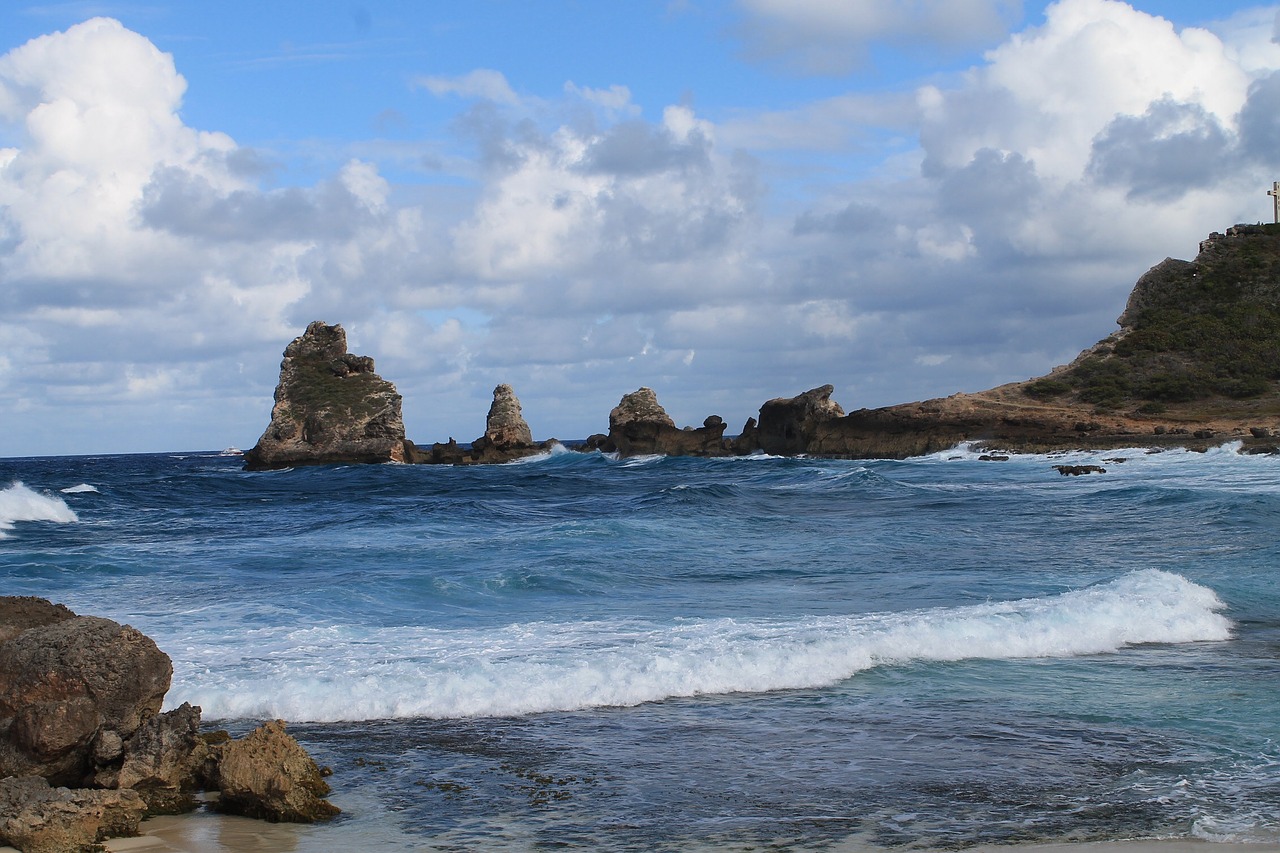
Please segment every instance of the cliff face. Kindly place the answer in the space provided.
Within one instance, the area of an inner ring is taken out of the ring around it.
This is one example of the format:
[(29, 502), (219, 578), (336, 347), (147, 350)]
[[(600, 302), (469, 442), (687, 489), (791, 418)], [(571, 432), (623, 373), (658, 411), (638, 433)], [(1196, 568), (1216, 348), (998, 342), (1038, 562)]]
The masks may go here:
[(401, 410), (401, 397), (392, 384), (375, 374), (373, 358), (348, 354), (345, 333), (341, 326), (330, 326), (316, 320), (285, 349), (270, 423), (255, 447), (245, 454), (246, 469), (257, 470), (314, 464), (406, 461), (406, 442)]
[(1237, 438), (1253, 449), (1271, 449), (1273, 433), (1280, 431), (1280, 226), (1236, 226), (1203, 241), (1195, 261), (1166, 259), (1140, 277), (1118, 322), (1121, 329), (1046, 376), (981, 392), (852, 413), (820, 423), (807, 451), (817, 455), (857, 457), (903, 457), (942, 450), (964, 440), (1022, 450), (1169, 444), (1199, 448)]

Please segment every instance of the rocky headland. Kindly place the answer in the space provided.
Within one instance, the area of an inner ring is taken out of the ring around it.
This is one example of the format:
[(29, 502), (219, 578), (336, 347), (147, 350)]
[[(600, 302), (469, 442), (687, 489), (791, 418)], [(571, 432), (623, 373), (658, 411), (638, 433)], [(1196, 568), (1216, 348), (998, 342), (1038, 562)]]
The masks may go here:
[(26, 853), (71, 853), (101, 849), (98, 843), (108, 838), (135, 836), (144, 817), (193, 811), (205, 797), (217, 811), (276, 821), (309, 822), (338, 813), (325, 798), (329, 791), (323, 772), (276, 720), (237, 740), (222, 731), (200, 732), (200, 709), (187, 703), (167, 712), (160, 711), (173, 674), (170, 658), (140, 631), (104, 618), (78, 615), (61, 605), (33, 597), (0, 597), (0, 841)]
[[(831, 384), (765, 402), (736, 437), (725, 437), (726, 423), (713, 414), (699, 427), (677, 427), (649, 387), (627, 393), (609, 415), (609, 433), (592, 435), (581, 448), (623, 455), (729, 456), (755, 453), (851, 458), (901, 458), (941, 451), (966, 442), (985, 449), (1036, 452), (1133, 446), (1205, 448), (1238, 439), (1246, 451), (1280, 454), (1280, 225), (1239, 225), (1207, 237), (1194, 261), (1166, 259), (1138, 279), (1115, 331), (1065, 365), (1043, 376), (979, 392), (846, 413), (834, 400)], [(535, 441), (510, 385), (496, 387), (484, 435), (466, 446), (450, 440), (421, 448), (405, 439), (395, 387), (372, 373), (372, 360), (347, 354), (341, 327), (315, 322), (286, 349), (270, 425), (245, 462), (250, 469), (336, 462), (395, 462), (458, 464), (505, 462), (546, 451), (555, 440)]]

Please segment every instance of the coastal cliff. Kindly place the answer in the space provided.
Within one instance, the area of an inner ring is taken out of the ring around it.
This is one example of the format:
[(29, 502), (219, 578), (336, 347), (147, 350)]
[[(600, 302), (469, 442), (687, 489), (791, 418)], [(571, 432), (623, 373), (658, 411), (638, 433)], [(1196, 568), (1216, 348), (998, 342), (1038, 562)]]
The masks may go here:
[(1045, 376), (976, 393), (857, 411), (821, 423), (806, 451), (815, 455), (855, 458), (912, 456), (942, 450), (963, 441), (1012, 450), (1037, 451), (1128, 446), (1183, 446), (1197, 449), (1237, 439), (1251, 452), (1273, 452), (1280, 429), (1280, 225), (1239, 225), (1205, 239), (1194, 261), (1165, 259), (1138, 279), (1114, 332)]

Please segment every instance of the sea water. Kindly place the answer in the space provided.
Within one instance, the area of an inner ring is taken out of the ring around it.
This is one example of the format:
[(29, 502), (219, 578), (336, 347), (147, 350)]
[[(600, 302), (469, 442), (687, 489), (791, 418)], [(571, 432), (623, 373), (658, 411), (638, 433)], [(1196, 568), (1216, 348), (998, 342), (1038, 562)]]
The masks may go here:
[[(42, 596), (140, 628), (174, 659), (169, 705), (200, 704), (206, 721), (239, 732), (278, 716), (332, 774), (339, 819), (300, 833), (296, 849), (521, 850), (560, 847), (617, 850), (812, 848), (956, 849), (977, 843), (1158, 838), (1280, 842), (1280, 458), (1242, 455), (1230, 444), (1207, 453), (1127, 451), (983, 460), (965, 448), (907, 461), (849, 461), (761, 456), (716, 460), (558, 452), (503, 466), (329, 466), (247, 474), (238, 458), (211, 453), (0, 459), (0, 594)], [(1064, 478), (1053, 464), (1100, 464), (1107, 473)]]

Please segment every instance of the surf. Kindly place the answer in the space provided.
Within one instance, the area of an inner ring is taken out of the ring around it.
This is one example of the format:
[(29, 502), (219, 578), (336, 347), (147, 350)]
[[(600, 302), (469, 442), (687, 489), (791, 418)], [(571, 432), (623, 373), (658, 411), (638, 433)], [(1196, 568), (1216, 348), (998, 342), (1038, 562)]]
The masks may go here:
[(1173, 573), (1144, 569), (1104, 583), (1055, 595), (1003, 602), (905, 612), (784, 619), (684, 619), (665, 624), (642, 620), (518, 623), (499, 628), (442, 630), (418, 627), (368, 628), (341, 625), (295, 629), (262, 629), (176, 662), (173, 701), (199, 703), (210, 718), (279, 716), (298, 721), (490, 717), (635, 705), (683, 697), (826, 688), (871, 669), (928, 662), (1062, 658), (1115, 653), (1143, 644), (1176, 644), (1228, 640), (1233, 628), (1216, 593)]
[(36, 492), (19, 481), (15, 481), (8, 487), (0, 491), (0, 538), (6, 538), (19, 522), (38, 522), (75, 523), (79, 520), (75, 512), (61, 499)]

